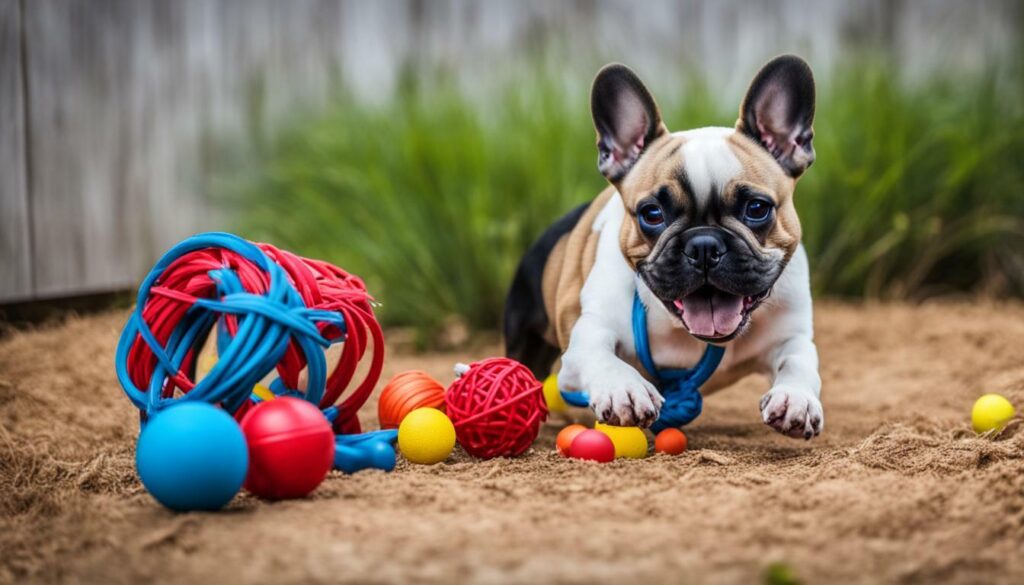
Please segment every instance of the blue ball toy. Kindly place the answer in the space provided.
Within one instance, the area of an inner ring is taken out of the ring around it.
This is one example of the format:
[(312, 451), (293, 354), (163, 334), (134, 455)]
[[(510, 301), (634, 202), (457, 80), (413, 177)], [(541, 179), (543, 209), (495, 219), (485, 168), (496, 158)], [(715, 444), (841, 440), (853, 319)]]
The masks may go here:
[(137, 444), (136, 463), (139, 476), (144, 486), (155, 499), (165, 506), (175, 511), (214, 510), (222, 508), (238, 493), (246, 476), (249, 462), (247, 443), (240, 427), (230, 415), (207, 403), (183, 401), (158, 412), (143, 428)]

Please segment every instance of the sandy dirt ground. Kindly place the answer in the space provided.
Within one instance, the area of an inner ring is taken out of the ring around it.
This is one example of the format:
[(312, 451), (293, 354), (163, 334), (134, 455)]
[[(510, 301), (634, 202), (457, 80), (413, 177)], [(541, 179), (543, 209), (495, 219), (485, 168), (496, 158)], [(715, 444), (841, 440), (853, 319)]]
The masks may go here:
[[(601, 465), (558, 458), (551, 447), (562, 420), (549, 421), (535, 447), (522, 458), (479, 461), (458, 453), (444, 464), (428, 467), (403, 464), (393, 473), (332, 474), (312, 497), (270, 504), (242, 494), (224, 512), (176, 514), (159, 507), (141, 488), (132, 463), (138, 420), (112, 374), (113, 349), (125, 312), (78, 318), (30, 332), (7, 333), (0, 344), (0, 582), (139, 583), (536, 582), (826, 583), (1024, 583), (1024, 426), (1017, 420), (997, 438), (976, 438), (969, 428), (972, 401), (983, 392), (997, 391), (1024, 406), (1024, 305), (952, 304), (857, 306), (821, 303), (816, 320), (824, 384), (825, 432), (811, 443), (778, 436), (759, 421), (757, 403), (768, 382), (751, 378), (706, 400), (705, 413), (688, 431), (691, 449), (683, 455)], [(492, 347), (451, 354), (389, 355), (386, 376), (415, 366), (449, 382), (451, 365), (499, 351)], [(362, 418), (375, 426), (373, 400)]]

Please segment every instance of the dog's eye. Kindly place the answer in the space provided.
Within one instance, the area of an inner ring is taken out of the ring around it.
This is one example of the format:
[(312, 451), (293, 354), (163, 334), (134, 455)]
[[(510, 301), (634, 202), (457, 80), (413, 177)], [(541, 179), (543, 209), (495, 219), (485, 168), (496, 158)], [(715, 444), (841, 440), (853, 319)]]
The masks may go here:
[(762, 223), (769, 218), (773, 209), (773, 205), (768, 201), (761, 199), (753, 199), (748, 201), (744, 210), (744, 219), (751, 223)]
[(657, 205), (649, 204), (642, 207), (638, 212), (641, 223), (648, 227), (656, 228), (662, 225), (665, 221), (663, 212)]

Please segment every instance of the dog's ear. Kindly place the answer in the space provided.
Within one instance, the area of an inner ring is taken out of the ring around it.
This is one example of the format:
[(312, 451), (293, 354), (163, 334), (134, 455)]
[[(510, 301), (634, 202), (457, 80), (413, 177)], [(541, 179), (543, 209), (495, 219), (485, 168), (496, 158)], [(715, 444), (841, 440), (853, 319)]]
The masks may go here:
[(800, 58), (792, 55), (784, 55), (774, 59), (764, 66), (751, 83), (740, 110), (740, 118), (736, 127), (762, 145), (793, 178), (798, 177), (813, 163), (815, 155), (812, 143), (815, 106), (815, 86), (812, 72), (808, 64)]
[(591, 94), (592, 115), (597, 133), (598, 167), (602, 174), (613, 183), (620, 181), (634, 165), (648, 145), (656, 138), (667, 132), (653, 97), (637, 76), (626, 66), (619, 64), (610, 64), (601, 69), (594, 81)]

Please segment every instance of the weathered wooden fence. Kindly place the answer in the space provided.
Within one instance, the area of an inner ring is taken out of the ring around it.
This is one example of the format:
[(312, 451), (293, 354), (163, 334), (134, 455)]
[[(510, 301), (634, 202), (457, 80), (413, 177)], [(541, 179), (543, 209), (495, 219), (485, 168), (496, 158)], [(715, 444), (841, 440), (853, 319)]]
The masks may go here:
[(853, 46), (879, 47), (911, 75), (942, 67), (974, 67), (1019, 48), (1021, 10), (1017, 1), (775, 0), (601, 1), (341, 0), (0, 0), (0, 303), (132, 288), (160, 252), (185, 235), (220, 224), (207, 199), (211, 178), (224, 163), (223, 143), (264, 140), (290, 112), (321, 106), (341, 84), (368, 100), (390, 94), (403, 70), (430, 72), (439, 67), (453, 71), (466, 89), (516, 67), (527, 66), (543, 46), (550, 62), (584, 76), (611, 59), (637, 65), (661, 92), (670, 89), (685, 68), (698, 68), (733, 96), (758, 65), (773, 54), (795, 50), (807, 56), (823, 76)]

